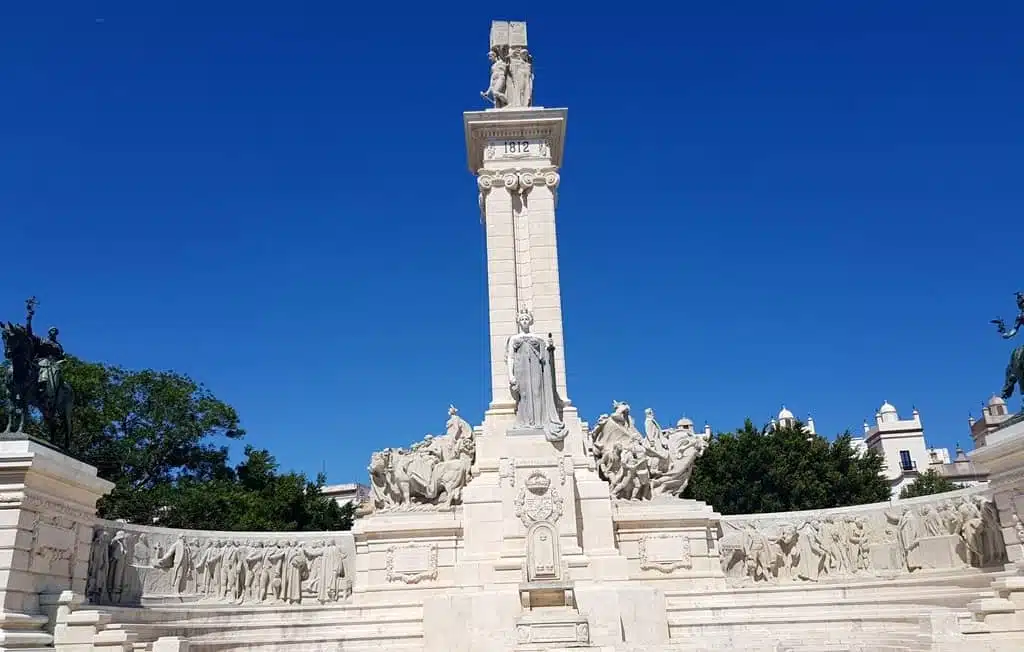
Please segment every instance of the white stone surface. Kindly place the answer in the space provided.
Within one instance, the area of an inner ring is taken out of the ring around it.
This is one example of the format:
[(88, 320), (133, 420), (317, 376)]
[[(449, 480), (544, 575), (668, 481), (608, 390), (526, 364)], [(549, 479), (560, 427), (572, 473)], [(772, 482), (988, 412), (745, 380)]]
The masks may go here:
[(65, 591), (85, 592), (91, 536), (97, 499), (112, 489), (113, 484), (97, 478), (96, 469), (73, 459), (47, 446), (28, 439), (0, 441), (0, 595), (0, 638), (8, 647), (29, 647), (48, 645), (50, 636), (37, 630), (55, 616), (58, 596)]

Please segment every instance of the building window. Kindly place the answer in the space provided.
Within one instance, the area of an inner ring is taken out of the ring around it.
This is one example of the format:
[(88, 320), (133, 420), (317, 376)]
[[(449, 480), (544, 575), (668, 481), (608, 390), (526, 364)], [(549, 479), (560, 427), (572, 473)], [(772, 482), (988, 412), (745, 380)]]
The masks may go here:
[(906, 471), (911, 471), (916, 470), (916, 464), (912, 461), (909, 450), (899, 450), (901, 470)]

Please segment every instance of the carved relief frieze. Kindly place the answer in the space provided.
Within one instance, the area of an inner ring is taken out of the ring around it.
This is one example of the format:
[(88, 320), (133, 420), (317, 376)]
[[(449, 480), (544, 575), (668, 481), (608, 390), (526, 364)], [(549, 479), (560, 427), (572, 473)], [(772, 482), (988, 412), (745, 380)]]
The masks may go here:
[(176, 603), (213, 602), (228, 604), (300, 604), (307, 600), (325, 603), (342, 601), (351, 594), (351, 576), (345, 571), (351, 537), (319, 536), (215, 533), (138, 528), (125, 524), (104, 522), (93, 530), (86, 595), (92, 604), (136, 606), (144, 595), (156, 600), (169, 600)]
[(925, 500), (902, 501), (881, 507), (871, 507), (749, 517), (730, 517), (722, 523), (723, 533), (718, 543), (723, 572), (731, 583), (797, 581), (815, 582), (833, 578), (861, 576), (889, 576), (931, 569), (980, 568), (999, 568), (1006, 560), (1006, 550), (997, 509), (989, 497), (978, 491), (965, 490), (954, 494), (937, 494)]
[(638, 541), (639, 561), (641, 570), (655, 570), (665, 573), (670, 573), (678, 569), (687, 569), (692, 568), (692, 561), (689, 540), (682, 534), (661, 534), (642, 535)]
[(401, 582), (407, 584), (415, 584), (429, 580), (436, 580), (438, 575), (438, 553), (436, 544), (410, 544), (406, 545), (392, 545), (387, 548), (386, 555), (386, 581), (391, 582)]
[(534, 470), (525, 480), (514, 501), (515, 514), (527, 527), (536, 522), (541, 521), (558, 522), (563, 512), (563, 500), (561, 495), (552, 485), (550, 478), (540, 470)]

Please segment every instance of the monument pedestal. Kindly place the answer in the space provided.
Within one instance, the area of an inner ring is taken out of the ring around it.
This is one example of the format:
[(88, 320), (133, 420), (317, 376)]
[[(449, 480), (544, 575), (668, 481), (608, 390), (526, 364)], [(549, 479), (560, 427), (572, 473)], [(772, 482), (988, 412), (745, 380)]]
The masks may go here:
[(463, 529), (461, 508), (443, 511), (429, 505), (419, 510), (415, 507), (375, 513), (356, 521), (353, 529), (356, 551), (356, 577), (353, 587), (353, 593), (450, 587), (456, 584), (454, 570)]
[(0, 576), (5, 580), (0, 590), (0, 651), (44, 648), (52, 644), (52, 636), (43, 629), (47, 622), (52, 627), (59, 597), (65, 591), (85, 594), (97, 499), (113, 489), (114, 484), (98, 478), (96, 469), (40, 443), (26, 438), (0, 440)]
[(1007, 426), (994, 431), (987, 436), (985, 445), (978, 447), (971, 455), (971, 460), (989, 472), (988, 482), (998, 513), (1007, 557), (1010, 562), (1024, 561), (1024, 476), (1019, 472), (1024, 466), (1024, 420), (1011, 420)]
[(654, 580), (687, 580), (687, 587), (696, 590), (725, 589), (725, 581), (718, 548), (718, 533), (721, 516), (705, 503), (667, 496), (645, 501), (630, 501), (618, 500), (613, 503), (613, 514), (619, 547), (629, 560), (629, 579)]

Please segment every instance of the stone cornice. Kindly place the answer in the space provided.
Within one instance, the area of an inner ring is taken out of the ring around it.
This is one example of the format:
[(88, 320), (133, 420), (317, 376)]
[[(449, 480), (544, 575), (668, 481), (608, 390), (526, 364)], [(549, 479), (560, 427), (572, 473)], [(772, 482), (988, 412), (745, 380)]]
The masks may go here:
[(469, 169), (474, 172), (483, 167), (484, 151), (490, 139), (515, 140), (538, 139), (546, 141), (552, 164), (559, 168), (562, 164), (567, 114), (567, 109), (547, 109), (540, 107), (520, 109), (504, 109), (464, 112), (464, 126)]

